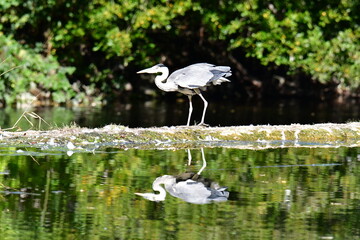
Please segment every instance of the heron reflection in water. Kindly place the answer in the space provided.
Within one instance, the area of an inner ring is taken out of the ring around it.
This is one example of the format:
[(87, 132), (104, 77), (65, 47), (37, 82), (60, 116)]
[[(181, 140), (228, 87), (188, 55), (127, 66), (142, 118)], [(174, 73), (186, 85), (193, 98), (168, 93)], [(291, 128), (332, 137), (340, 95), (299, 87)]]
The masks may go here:
[[(190, 203), (197, 204), (205, 204), (213, 202), (223, 202), (228, 200), (229, 194), (225, 187), (220, 187), (219, 184), (208, 179), (201, 177), (201, 172), (205, 169), (206, 165), (206, 161), (203, 149), (201, 149), (202, 158), (203, 164), (200, 170), (196, 173), (185, 173), (174, 176), (170, 175), (166, 175), (156, 178), (152, 186), (153, 190), (160, 193), (135, 193), (135, 194), (143, 197), (148, 200), (153, 201), (164, 201), (166, 197), (166, 192), (175, 197), (183, 200)], [(191, 155), (190, 150), (186, 150), (188, 151), (189, 165), (191, 164)]]

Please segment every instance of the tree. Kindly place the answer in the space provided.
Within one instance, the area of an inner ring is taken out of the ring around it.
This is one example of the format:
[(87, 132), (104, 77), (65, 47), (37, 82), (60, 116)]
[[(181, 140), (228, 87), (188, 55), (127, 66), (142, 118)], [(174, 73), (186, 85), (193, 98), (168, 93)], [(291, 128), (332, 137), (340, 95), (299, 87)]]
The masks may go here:
[[(131, 0), (113, 1), (98, 0), (69, 2), (49, 0), (40, 2), (9, 0), (0, 2), (1, 23), (0, 28), (3, 34), (26, 44), (27, 48), (34, 48), (44, 56), (52, 56), (63, 66), (72, 66), (77, 69), (72, 73), (67, 73), (70, 83), (77, 83), (77, 92), (85, 92), (89, 95), (109, 96), (115, 92), (122, 92), (125, 85), (137, 69), (162, 61), (174, 68), (197, 61), (211, 61), (232, 66), (238, 87), (246, 85), (256, 86), (255, 91), (264, 90), (267, 84), (274, 88), (294, 85), (297, 92), (304, 81), (320, 84), (324, 87), (332, 86), (337, 92), (345, 91), (354, 93), (359, 89), (360, 37), (358, 9), (360, 5), (357, 1), (345, 0), (309, 1), (311, 0), (291, 1), (262, 1), (258, 0), (232, 1), (206, 1), (202, 0), (156, 1)], [(277, 78), (282, 81), (268, 81)], [(259, 68), (264, 74), (259, 75)]]

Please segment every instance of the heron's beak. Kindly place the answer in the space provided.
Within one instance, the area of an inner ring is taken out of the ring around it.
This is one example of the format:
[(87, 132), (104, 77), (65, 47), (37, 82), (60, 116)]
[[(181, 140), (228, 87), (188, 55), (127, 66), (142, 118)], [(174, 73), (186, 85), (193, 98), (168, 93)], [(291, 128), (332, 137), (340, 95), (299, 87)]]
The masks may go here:
[(137, 74), (146, 73), (152, 74), (154, 73), (158, 73), (159, 71), (157, 67), (158, 66), (152, 66), (152, 67), (141, 70), (137, 72)]
[(152, 201), (157, 201), (155, 202), (163, 201), (165, 200), (165, 196), (155, 195), (157, 194), (151, 193), (136, 193), (134, 194), (142, 197), (145, 199)]
[(152, 68), (153, 67), (145, 69), (144, 69), (137, 72), (137, 74), (148, 73), (153, 73), (154, 72)]
[(136, 73), (138, 74), (147, 73), (146, 70), (148, 69), (143, 69), (145, 70), (141, 70)]

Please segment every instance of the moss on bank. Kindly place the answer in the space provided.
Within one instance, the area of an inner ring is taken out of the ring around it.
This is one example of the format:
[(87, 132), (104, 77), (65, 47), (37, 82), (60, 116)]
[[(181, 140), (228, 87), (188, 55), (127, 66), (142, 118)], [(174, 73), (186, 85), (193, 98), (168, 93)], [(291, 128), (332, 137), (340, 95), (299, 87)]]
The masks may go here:
[(181, 126), (177, 127), (141, 128), (131, 128), (115, 125), (109, 125), (102, 128), (91, 129), (74, 127), (45, 131), (35, 131), (31, 130), (19, 132), (0, 131), (0, 144), (4, 146), (13, 145), (45, 146), (69, 148), (69, 142), (71, 147), (80, 149), (89, 148), (111, 147), (124, 148), (186, 148), (190, 146), (202, 146), (206, 145), (208, 147), (225, 146), (245, 148), (288, 147), (305, 146), (360, 146), (360, 123), (355, 122), (343, 124), (327, 124), (301, 125), (297, 124), (273, 126), (268, 125), (250, 126), (214, 127), (209, 128), (196, 126), (186, 127)]

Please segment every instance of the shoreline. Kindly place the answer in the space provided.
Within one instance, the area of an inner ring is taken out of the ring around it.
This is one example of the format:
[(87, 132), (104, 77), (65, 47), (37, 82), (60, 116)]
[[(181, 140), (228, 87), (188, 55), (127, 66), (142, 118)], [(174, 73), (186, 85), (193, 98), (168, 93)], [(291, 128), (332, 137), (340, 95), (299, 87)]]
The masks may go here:
[(90, 128), (68, 127), (58, 129), (42, 131), (31, 130), (15, 132), (7, 131), (0, 131), (0, 146), (4, 147), (9, 146), (21, 146), (40, 147), (47, 146), (53, 148), (83, 149), (88, 148), (115, 148), (126, 149), (130, 148), (157, 149), (191, 148), (198, 147), (229, 147), (249, 149), (287, 147), (299, 147), (324, 146), (326, 147), (351, 146), (355, 147), (360, 146), (360, 122), (351, 122), (343, 124), (334, 124), (330, 123), (307, 125), (294, 124), (288, 125), (258, 125), (240, 126), (220, 127), (180, 126), (166, 127), (134, 128), (118, 125), (108, 125), (104, 127), (91, 129)]

